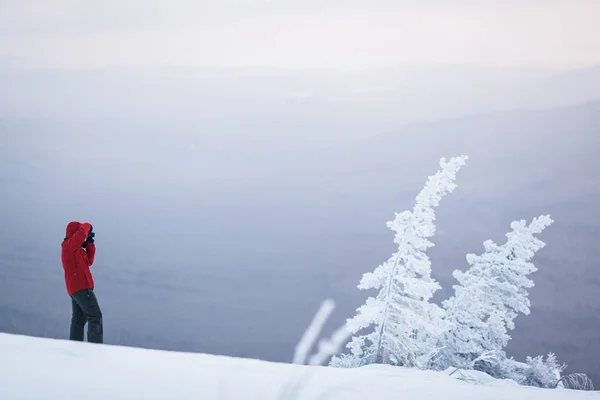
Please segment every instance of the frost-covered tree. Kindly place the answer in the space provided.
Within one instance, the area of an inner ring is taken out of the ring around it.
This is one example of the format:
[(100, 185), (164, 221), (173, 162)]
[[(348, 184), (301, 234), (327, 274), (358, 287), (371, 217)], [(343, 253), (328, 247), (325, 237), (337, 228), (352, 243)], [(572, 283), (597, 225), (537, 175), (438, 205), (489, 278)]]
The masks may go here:
[(443, 346), (442, 354), (437, 367), (442, 369), (452, 366), (462, 368), (475, 368), (485, 370), (489, 367), (471, 365), (482, 354), (494, 353), (504, 355), (503, 350), (510, 338), (508, 331), (514, 329), (514, 320), (518, 313), (529, 314), (530, 303), (528, 297), (528, 290), (535, 285), (527, 276), (538, 270), (531, 261), (537, 251), (544, 247), (545, 243), (534, 237), (554, 222), (547, 214), (533, 219), (528, 226), (524, 220), (512, 222), (510, 232), (506, 234), (507, 242), (500, 246), (489, 240), (484, 243), (485, 252), (481, 255), (468, 254), (466, 258), (470, 268), (465, 272), (457, 270), (452, 274), (460, 284), (454, 286), (455, 295), (442, 303), (446, 310), (445, 317), (450, 329), (442, 335), (439, 346)]
[(425, 250), (434, 245), (429, 240), (435, 233), (435, 217), (434, 208), (438, 206), (443, 196), (453, 191), (456, 187), (455, 181), (457, 172), (466, 162), (467, 156), (452, 157), (448, 162), (444, 157), (440, 161), (440, 170), (429, 178), (425, 186), (418, 195), (412, 211), (405, 211), (396, 215), (394, 220), (386, 224), (395, 234), (394, 242), (398, 245), (398, 250), (384, 263), (371, 272), (364, 274), (358, 288), (363, 290), (374, 289), (379, 290), (378, 296), (368, 298), (365, 304), (357, 309), (357, 315), (346, 322), (347, 329), (354, 334), (366, 328), (370, 328), (370, 333), (353, 337), (347, 347), (351, 350), (351, 354), (332, 358), (330, 366), (355, 366), (373, 363), (381, 363), (411, 367), (424, 367), (435, 352), (436, 339), (444, 329), (442, 322), (443, 310), (429, 299), (441, 287), (431, 276), (431, 264)]
[(555, 388), (560, 379), (562, 371), (566, 368), (565, 364), (559, 364), (558, 360), (553, 353), (549, 353), (544, 361), (543, 356), (531, 357), (527, 357), (526, 363), (527, 367), (521, 384), (529, 386), (533, 386), (545, 388)]

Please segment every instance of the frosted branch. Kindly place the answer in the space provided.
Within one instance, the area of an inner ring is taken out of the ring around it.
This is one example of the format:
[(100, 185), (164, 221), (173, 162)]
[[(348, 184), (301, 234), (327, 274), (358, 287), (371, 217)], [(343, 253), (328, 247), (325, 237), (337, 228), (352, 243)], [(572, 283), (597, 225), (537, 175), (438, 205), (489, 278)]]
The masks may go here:
[(313, 319), (300, 341), (296, 347), (293, 362), (295, 364), (304, 364), (310, 350), (316, 341), (326, 321), (329, 317), (335, 307), (335, 302), (331, 299), (326, 299), (321, 305), (318, 311), (313, 318)]
[(319, 343), (318, 352), (310, 357), (309, 362), (310, 365), (322, 365), (328, 361), (331, 357), (340, 353), (344, 345), (351, 337), (351, 333), (346, 328), (344, 324), (335, 331), (330, 339), (322, 339)]

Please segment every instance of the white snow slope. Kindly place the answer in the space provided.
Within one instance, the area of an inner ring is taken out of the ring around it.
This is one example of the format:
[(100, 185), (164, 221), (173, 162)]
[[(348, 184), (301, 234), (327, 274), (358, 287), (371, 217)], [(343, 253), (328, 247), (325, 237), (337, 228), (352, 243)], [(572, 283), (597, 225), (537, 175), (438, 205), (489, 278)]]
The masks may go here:
[[(600, 392), (542, 389), (519, 386), (514, 383), (489, 379), (481, 384), (469, 383), (443, 373), (413, 370), (380, 365), (349, 369), (296, 365), (210, 355), (172, 352), (74, 342), (0, 333), (0, 400), (36, 399), (87, 400), (183, 399), (188, 400), (313, 399), (374, 400), (399, 399), (490, 400), (501, 399), (554, 400), (600, 399)], [(293, 393), (295, 385), (299, 390)]]

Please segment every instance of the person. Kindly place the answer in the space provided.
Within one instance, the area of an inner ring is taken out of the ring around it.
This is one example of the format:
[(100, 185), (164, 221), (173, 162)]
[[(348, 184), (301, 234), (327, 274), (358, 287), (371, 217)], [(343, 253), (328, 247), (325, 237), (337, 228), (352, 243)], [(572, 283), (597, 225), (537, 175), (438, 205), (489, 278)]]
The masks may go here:
[(84, 341), (84, 329), (86, 322), (88, 325), (87, 337), (88, 342), (103, 343), (103, 327), (102, 314), (94, 290), (94, 281), (90, 269), (94, 262), (96, 251), (93, 228), (91, 224), (86, 222), (82, 223), (73, 220), (66, 226), (66, 235), (62, 243), (61, 255), (67, 292), (71, 299), (72, 307), (72, 313), (70, 329), (70, 340), (79, 341)]

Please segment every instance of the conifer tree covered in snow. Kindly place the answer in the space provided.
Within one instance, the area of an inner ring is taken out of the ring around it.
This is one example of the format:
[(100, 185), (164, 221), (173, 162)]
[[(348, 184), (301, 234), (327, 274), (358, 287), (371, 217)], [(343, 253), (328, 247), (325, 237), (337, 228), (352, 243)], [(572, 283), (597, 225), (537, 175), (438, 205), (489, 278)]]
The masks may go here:
[(434, 245), (429, 240), (435, 233), (435, 217), (434, 208), (438, 206), (443, 196), (453, 191), (456, 187), (455, 181), (457, 172), (466, 162), (467, 156), (451, 158), (448, 162), (444, 157), (440, 161), (440, 169), (435, 175), (430, 176), (425, 186), (418, 195), (412, 211), (405, 211), (399, 214), (387, 226), (395, 232), (394, 242), (398, 245), (398, 251), (372, 272), (365, 274), (357, 287), (364, 290), (371, 289), (379, 290), (378, 296), (368, 298), (365, 304), (358, 308), (356, 316), (346, 321), (346, 328), (355, 335), (364, 328), (370, 328), (370, 332), (364, 335), (354, 336), (347, 346), (352, 354), (332, 358), (330, 365), (347, 367), (375, 363), (382, 363), (412, 367), (425, 367), (435, 352), (435, 347), (438, 336), (444, 331), (443, 310), (437, 305), (429, 301), (440, 286), (431, 276), (431, 263), (425, 251)]
[[(376, 297), (369, 297), (364, 305), (358, 308), (356, 316), (347, 320), (345, 328), (338, 331), (336, 343), (340, 345), (350, 334), (354, 335), (348, 345), (351, 354), (334, 355), (329, 362), (331, 366), (348, 368), (375, 363), (430, 369), (445, 370), (450, 367), (456, 369), (476, 369), (496, 378), (509, 379), (523, 385), (551, 388), (559, 386), (582, 390), (593, 390), (593, 382), (584, 374), (578, 373), (561, 376), (566, 366), (560, 364), (552, 352), (546, 357), (528, 357), (524, 363), (508, 357), (504, 350), (510, 339), (509, 331), (514, 329), (514, 321), (519, 313), (527, 315), (531, 312), (528, 291), (535, 285), (529, 276), (537, 270), (531, 260), (546, 244), (536, 237), (554, 222), (548, 214), (535, 217), (528, 225), (525, 220), (513, 221), (505, 243), (500, 246), (489, 239), (483, 243), (485, 251), (482, 255), (467, 254), (466, 258), (470, 268), (464, 272), (455, 269), (453, 275), (459, 284), (454, 286), (454, 295), (443, 302), (441, 308), (430, 301), (440, 286), (431, 276), (431, 264), (425, 251), (434, 245), (429, 240), (435, 233), (435, 209), (444, 196), (456, 188), (456, 174), (467, 161), (467, 155), (448, 160), (441, 158), (440, 163), (441, 169), (429, 179), (417, 197), (413, 209), (395, 215), (395, 219), (386, 225), (395, 232), (394, 240), (399, 249), (384, 263), (371, 272), (364, 274), (358, 286), (361, 290), (376, 289), (378, 293)], [(323, 360), (334, 351), (329, 351), (318, 359)]]
[(452, 274), (460, 284), (454, 286), (455, 295), (442, 303), (446, 311), (445, 319), (450, 329), (442, 336), (439, 346), (443, 347), (438, 367), (443, 369), (450, 366), (462, 368), (474, 368), (489, 371), (490, 366), (498, 363), (481, 362), (479, 366), (471, 364), (482, 359), (482, 355), (496, 354), (491, 360), (505, 357), (503, 351), (510, 338), (508, 331), (514, 329), (514, 320), (519, 313), (529, 314), (530, 303), (528, 297), (528, 290), (535, 285), (527, 276), (538, 270), (531, 261), (537, 251), (544, 247), (545, 243), (534, 237), (554, 222), (547, 214), (533, 219), (528, 226), (524, 220), (511, 222), (512, 231), (506, 234), (507, 242), (500, 246), (489, 240), (484, 243), (485, 252), (481, 255), (468, 254), (466, 258), (471, 267), (465, 272), (457, 270)]

